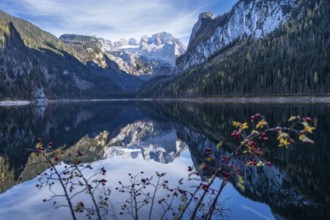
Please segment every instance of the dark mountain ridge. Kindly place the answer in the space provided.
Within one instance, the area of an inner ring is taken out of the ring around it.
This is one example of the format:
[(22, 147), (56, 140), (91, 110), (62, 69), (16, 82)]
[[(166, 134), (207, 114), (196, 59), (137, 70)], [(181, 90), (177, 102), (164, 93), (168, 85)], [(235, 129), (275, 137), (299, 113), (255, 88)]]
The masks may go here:
[[(116, 85), (102, 75), (94, 73), (73, 56), (69, 53), (69, 49), (64, 46), (57, 38), (41, 30), (27, 22), (14, 19), (10, 20), (10, 16), (2, 12), (0, 14), (0, 74), (1, 79), (0, 84), (0, 98), (23, 99), (32, 99), (38, 88), (42, 88), (47, 97), (52, 99), (65, 98), (96, 97), (107, 97), (118, 94), (120, 91)], [(25, 32), (25, 29), (29, 30), (32, 32)], [(30, 33), (32, 37), (27, 37)], [(19, 28), (22, 32), (18, 32)]]

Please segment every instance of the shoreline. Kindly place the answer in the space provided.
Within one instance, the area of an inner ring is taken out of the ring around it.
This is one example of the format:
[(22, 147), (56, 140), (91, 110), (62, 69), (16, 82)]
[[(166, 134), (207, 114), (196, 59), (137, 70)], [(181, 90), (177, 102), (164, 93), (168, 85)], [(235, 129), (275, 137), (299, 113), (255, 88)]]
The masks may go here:
[[(48, 104), (59, 103), (68, 103), (91, 102), (124, 102), (137, 101), (148, 102), (152, 101), (165, 102), (180, 102), (203, 103), (218, 103), (247, 104), (302, 104), (330, 104), (330, 96), (293, 96), (273, 97), (269, 96), (267, 97), (223, 97), (201, 98), (203, 97), (195, 98), (123, 98), (119, 99), (115, 98), (105, 99), (68, 99), (48, 100)], [(34, 104), (34, 101), (26, 100), (0, 100), (0, 107), (11, 106), (23, 106), (27, 105)]]
[(204, 103), (221, 103), (244, 104), (319, 104), (330, 104), (330, 97), (328, 96), (318, 96), (320, 97), (310, 96), (303, 97), (301, 96), (279, 97), (273, 97), (270, 96), (266, 97), (225, 97), (203, 98), (195, 98), (191, 99), (187, 98), (177, 99), (161, 99), (164, 101), (175, 101), (175, 100), (187, 102)]
[(0, 100), (0, 106), (23, 106), (31, 104), (31, 101), (25, 100)]

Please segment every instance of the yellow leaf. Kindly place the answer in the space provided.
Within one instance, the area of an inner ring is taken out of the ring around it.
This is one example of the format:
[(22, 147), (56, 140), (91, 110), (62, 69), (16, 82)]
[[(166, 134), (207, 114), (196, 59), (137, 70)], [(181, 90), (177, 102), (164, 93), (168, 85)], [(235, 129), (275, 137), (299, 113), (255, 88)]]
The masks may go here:
[(263, 119), (259, 121), (256, 126), (257, 129), (261, 128), (261, 129), (268, 124), (267, 123), (264, 119)]
[(206, 167), (206, 166), (205, 162), (204, 164), (203, 162), (202, 165), (201, 163), (199, 167), (201, 171), (202, 170)]
[(260, 133), (256, 130), (252, 130), (252, 134), (254, 134), (259, 135)]
[(244, 130), (249, 128), (247, 122), (245, 122), (241, 125), (241, 129), (243, 129)]
[(300, 134), (299, 136), (299, 140), (305, 143), (309, 143), (314, 144), (314, 141), (309, 138), (305, 135), (304, 134)]
[(301, 123), (304, 125), (304, 130), (309, 133), (310, 133), (314, 132), (312, 131), (315, 130), (315, 127), (309, 126), (310, 125), (306, 122)]
[(40, 142), (36, 144), (35, 148), (38, 149), (42, 147), (42, 143)]
[(243, 177), (241, 175), (237, 175), (238, 181), (240, 183), (244, 183)]
[(219, 151), (223, 144), (222, 140), (221, 142), (219, 142), (216, 146), (217, 150)]
[(280, 138), (279, 141), (279, 145), (277, 146), (282, 147), (286, 146), (284, 147), (286, 147), (290, 145), (290, 143), (288, 139), (284, 138)]
[(239, 183), (237, 183), (237, 187), (243, 191), (245, 190), (245, 186), (243, 184)]
[(277, 139), (279, 142), (278, 146), (281, 147), (286, 147), (290, 145), (289, 136), (289, 134), (281, 131), (280, 132), (279, 130)]
[(232, 123), (234, 127), (238, 127), (237, 128), (241, 126), (241, 123), (236, 121), (233, 121)]
[(61, 153), (61, 148), (60, 150), (59, 148), (55, 150), (55, 154), (57, 155)]
[(236, 182), (237, 187), (243, 191), (245, 190), (244, 181), (242, 176), (241, 175), (237, 175), (237, 184)]
[(281, 131), (278, 132), (278, 137), (277, 138), (278, 140), (282, 138), (288, 139), (289, 138), (289, 134)]
[(215, 158), (213, 157), (208, 157), (204, 159), (209, 162), (215, 160)]
[(293, 121), (300, 118), (298, 117), (300, 116), (291, 116), (288, 121), (291, 122), (289, 121)]
[(299, 135), (299, 140), (302, 141), (306, 138), (307, 138), (306, 135), (302, 134)]
[(257, 165), (259, 167), (266, 165), (261, 161), (259, 161)]

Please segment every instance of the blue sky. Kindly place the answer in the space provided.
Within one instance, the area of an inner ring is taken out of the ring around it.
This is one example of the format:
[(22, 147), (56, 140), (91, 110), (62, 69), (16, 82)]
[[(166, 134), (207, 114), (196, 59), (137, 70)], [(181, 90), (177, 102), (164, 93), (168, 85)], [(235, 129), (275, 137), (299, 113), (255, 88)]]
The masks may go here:
[(201, 12), (211, 11), (215, 17), (230, 10), (237, 0), (14, 0), (0, 0), (0, 9), (12, 15), (29, 21), (43, 29), (57, 36), (67, 33), (70, 33), (102, 37), (109, 40), (114, 41), (124, 38), (134, 37), (139, 40), (143, 35), (151, 35), (158, 32), (167, 31), (187, 43), (192, 28), (198, 17)]

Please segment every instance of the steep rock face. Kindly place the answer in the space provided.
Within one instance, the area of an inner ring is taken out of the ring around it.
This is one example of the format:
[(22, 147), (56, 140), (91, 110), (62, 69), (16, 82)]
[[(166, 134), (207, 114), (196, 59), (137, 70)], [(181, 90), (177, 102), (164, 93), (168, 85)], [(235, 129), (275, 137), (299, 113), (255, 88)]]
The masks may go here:
[(74, 48), (75, 54), (90, 70), (94, 72), (99, 73), (108, 78), (120, 88), (124, 90), (136, 90), (143, 81), (136, 76), (130, 73), (121, 59), (122, 54), (113, 54), (109, 52), (115, 48), (128, 43), (124, 40), (114, 44), (110, 41), (92, 36), (87, 36), (71, 34), (66, 34), (61, 36), (60, 35), (60, 40), (66, 45)]
[[(73, 52), (71, 48), (62, 43), (57, 37), (47, 32), (42, 30), (36, 26), (26, 21), (19, 18), (14, 17), (8, 14), (1, 10), (0, 11), (0, 21), (1, 25), (0, 32), (4, 30), (8, 33), (9, 29), (4, 28), (6, 24), (11, 23), (15, 28), (19, 34), (26, 47), (32, 48), (47, 49), (57, 53), (63, 52), (63, 51), (71, 54)], [(3, 41), (5, 36), (1, 36), (3, 34), (0, 34), (0, 45), (1, 47), (1, 41)]]
[(273, 1), (251, 0), (249, 1), (239, 1), (230, 12), (217, 18), (213, 18), (210, 12), (201, 14), (196, 24), (194, 25), (190, 39), (187, 52), (178, 60), (177, 64), (180, 70), (186, 70), (190, 67), (204, 62), (212, 55), (227, 45), (238, 39), (251, 36), (256, 39), (260, 38), (271, 32), (281, 25), (289, 16), (290, 11), (296, 6), (296, 0), (279, 0)]
[(106, 60), (101, 49), (102, 44), (99, 41), (96, 37), (85, 36), (72, 34), (67, 34), (60, 36), (60, 40), (66, 45), (71, 47), (75, 50), (75, 54), (77, 58), (81, 61), (86, 64), (88, 63), (100, 66), (100, 67), (105, 68), (107, 65)]
[(35, 91), (39, 88), (44, 88), (43, 92), (46, 97), (51, 99), (56, 98), (70, 98), (94, 96), (102, 96), (109, 92), (113, 92), (118, 89), (110, 80), (98, 75), (94, 74), (83, 65), (79, 59), (74, 56), (74, 49), (67, 46), (54, 36), (41, 30), (32, 24), (23, 20), (13, 17), (5, 13), (0, 10), (0, 99), (10, 98), (19, 99), (35, 99)]
[(201, 27), (202, 25), (206, 24), (212, 20), (213, 18), (213, 16), (211, 12), (205, 12), (200, 14), (198, 20), (193, 27), (192, 32), (190, 37), (189, 42), (192, 42), (195, 38), (198, 31)]

